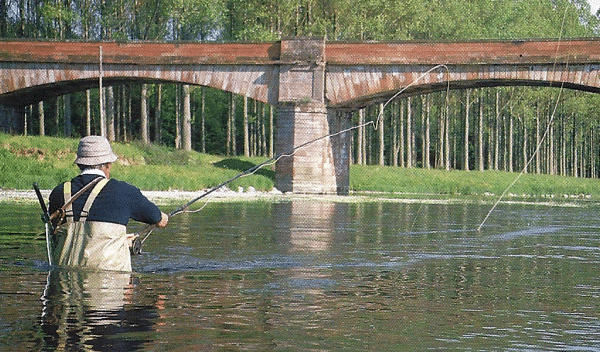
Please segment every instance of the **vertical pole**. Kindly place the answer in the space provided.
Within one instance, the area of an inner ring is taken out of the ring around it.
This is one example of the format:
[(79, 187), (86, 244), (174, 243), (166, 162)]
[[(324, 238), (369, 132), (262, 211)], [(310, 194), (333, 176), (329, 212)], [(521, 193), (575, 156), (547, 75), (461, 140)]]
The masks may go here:
[(101, 136), (106, 136), (107, 133), (106, 128), (106, 116), (104, 108), (103, 85), (103, 49), (101, 44), (99, 50), (99, 99), (100, 121), (100, 126)]

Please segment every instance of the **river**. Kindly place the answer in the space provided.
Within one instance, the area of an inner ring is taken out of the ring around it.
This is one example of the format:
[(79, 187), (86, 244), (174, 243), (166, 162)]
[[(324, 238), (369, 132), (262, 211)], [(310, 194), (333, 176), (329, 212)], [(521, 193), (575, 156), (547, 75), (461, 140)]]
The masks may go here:
[[(299, 199), (280, 201), (212, 202), (199, 212), (173, 217), (168, 228), (154, 232), (146, 241), (143, 254), (133, 258), (133, 274), (54, 269), (48, 267), (38, 207), (34, 204), (0, 203), (0, 351), (63, 350), (120, 351), (478, 351), (600, 351), (600, 232), (597, 215), (600, 206), (592, 202), (534, 203), (500, 203), (479, 232), (477, 228), (491, 207), (490, 202), (414, 202), (375, 199), (352, 202)], [(138, 223), (130, 225), (132, 232), (144, 227)]]

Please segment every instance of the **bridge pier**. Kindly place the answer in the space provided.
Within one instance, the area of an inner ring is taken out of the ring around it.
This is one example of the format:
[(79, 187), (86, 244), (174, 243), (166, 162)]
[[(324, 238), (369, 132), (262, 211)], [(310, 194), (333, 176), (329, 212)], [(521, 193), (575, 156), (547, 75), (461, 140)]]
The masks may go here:
[(349, 141), (350, 133), (342, 133), (334, 137), (330, 135), (344, 129), (349, 122), (342, 114), (327, 108), (325, 101), (325, 39), (301, 38), (281, 40), (279, 78), (279, 93), (278, 97), (275, 153), (285, 155), (276, 162), (276, 178), (277, 188), (284, 192), (316, 194), (347, 194), (349, 187)]
[(349, 190), (349, 162), (350, 132), (341, 133), (334, 136), (329, 136), (347, 128), (350, 121), (345, 115), (326, 108), (324, 104), (305, 103), (295, 104), (290, 103), (278, 105), (276, 149), (278, 154), (286, 155), (277, 161), (276, 168), (276, 176), (277, 188), (284, 192), (311, 194), (347, 194)]

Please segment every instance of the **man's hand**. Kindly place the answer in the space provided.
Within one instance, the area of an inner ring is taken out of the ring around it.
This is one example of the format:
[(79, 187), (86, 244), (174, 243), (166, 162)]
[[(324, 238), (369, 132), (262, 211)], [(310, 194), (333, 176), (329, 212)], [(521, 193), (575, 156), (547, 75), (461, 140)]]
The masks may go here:
[(135, 239), (140, 237), (136, 234), (127, 234), (126, 236), (126, 240), (129, 248), (132, 248), (133, 242)]
[(161, 218), (160, 222), (156, 223), (157, 227), (162, 228), (166, 227), (168, 223), (169, 219), (169, 217), (166, 213), (162, 212), (161, 213)]
[(128, 233), (127, 238), (129, 249), (131, 255), (138, 255), (142, 254), (142, 244), (140, 238), (137, 234), (129, 234)]

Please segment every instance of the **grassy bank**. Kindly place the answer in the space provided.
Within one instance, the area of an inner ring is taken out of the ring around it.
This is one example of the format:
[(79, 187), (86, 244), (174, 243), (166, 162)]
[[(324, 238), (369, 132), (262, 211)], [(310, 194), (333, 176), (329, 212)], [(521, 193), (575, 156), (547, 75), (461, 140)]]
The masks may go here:
[[(145, 190), (179, 190), (194, 191), (211, 187), (233, 177), (264, 160), (264, 158), (230, 158), (177, 150), (159, 146), (147, 146), (137, 143), (112, 143), (113, 150), (120, 157), (113, 165), (111, 176), (129, 182)], [(49, 189), (77, 175), (80, 171), (74, 163), (78, 140), (50, 137), (24, 136), (10, 136), (0, 133), (0, 189), (32, 189), (32, 182), (38, 182), (41, 189)], [(259, 190), (271, 190), (274, 185), (274, 172), (272, 167), (265, 167), (253, 175), (241, 178), (231, 183), (229, 188), (247, 187), (252, 186)]]
[[(120, 158), (113, 166), (113, 177), (132, 183), (145, 190), (179, 190), (194, 191), (211, 187), (231, 178), (265, 160), (265, 158), (231, 158), (177, 150), (159, 146), (146, 146), (136, 143), (114, 143), (113, 148)], [(454, 171), (411, 169), (373, 166), (356, 166), (351, 166), (350, 186), (353, 191), (393, 192), (438, 195), (465, 195), (502, 194), (515, 179), (518, 174), (494, 171)], [(49, 137), (28, 137), (0, 134), (0, 189), (31, 189), (32, 183), (37, 181), (41, 188), (49, 189), (78, 174), (78, 168), (73, 164), (78, 140)], [(600, 180), (553, 176), (524, 174), (509, 191), (512, 195), (541, 197), (588, 196), (594, 199), (600, 199)], [(271, 190), (274, 186), (274, 166), (267, 166), (251, 176), (240, 178), (228, 186), (232, 189), (253, 187), (259, 190)]]
[[(351, 167), (351, 188), (355, 190), (383, 192), (397, 192), (421, 194), (448, 195), (500, 195), (520, 176), (516, 173), (510, 173), (498, 171), (475, 171), (408, 169), (402, 168), (371, 166), (356, 166)], [(514, 197), (579, 197), (600, 199), (600, 180), (558, 176), (523, 174), (513, 186), (508, 190), (507, 195)]]

